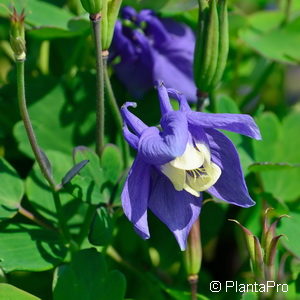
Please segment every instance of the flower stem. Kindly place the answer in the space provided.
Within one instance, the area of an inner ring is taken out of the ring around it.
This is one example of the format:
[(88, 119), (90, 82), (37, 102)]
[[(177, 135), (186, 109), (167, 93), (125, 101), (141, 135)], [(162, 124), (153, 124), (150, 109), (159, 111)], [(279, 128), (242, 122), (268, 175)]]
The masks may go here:
[(32, 213), (26, 209), (21, 206), (20, 207), (18, 212), (25, 217), (30, 220), (39, 225), (41, 225), (40, 226), (52, 231), (56, 231), (56, 229), (51, 225), (46, 223), (42, 220), (40, 219)]
[(90, 19), (92, 27), (93, 35), (94, 42), (96, 51), (96, 75), (97, 73), (96, 80), (97, 80), (96, 85), (97, 86), (96, 91), (96, 152), (100, 158), (104, 145), (104, 122), (105, 118), (104, 113), (104, 77), (102, 56), (101, 33), (101, 14), (90, 14)]
[(71, 242), (71, 237), (66, 224), (64, 217), (62, 213), (62, 207), (58, 190), (58, 186), (55, 182), (53, 178), (47, 165), (47, 161), (38, 144), (38, 142), (34, 132), (28, 111), (27, 106), (25, 94), (24, 66), (25, 58), (16, 60), (17, 72), (17, 82), (18, 102), (21, 115), (25, 128), (27, 135), (36, 159), (43, 175), (48, 182), (52, 191), (54, 202), (56, 209), (62, 235), (67, 242)]
[(86, 213), (84, 221), (81, 227), (77, 241), (78, 245), (80, 246), (83, 242), (87, 235), (88, 235), (90, 227), (94, 217), (97, 206), (93, 205), (89, 205), (89, 206)]
[(24, 63), (25, 59), (16, 61), (17, 71), (17, 84), (18, 102), (21, 115), (25, 128), (32, 149), (36, 160), (38, 163), (43, 175), (48, 182), (51, 188), (55, 191), (56, 185), (54, 181), (48, 168), (42, 153), (39, 147), (32, 125), (27, 108), (27, 105), (25, 95), (24, 72)]
[(72, 239), (65, 219), (63, 214), (61, 201), (59, 192), (53, 191), (52, 192), (52, 193), (56, 210), (58, 218), (60, 230), (65, 242), (71, 242)]
[[(116, 123), (118, 131), (122, 132), (123, 123), (119, 108), (112, 88), (110, 78), (108, 72), (107, 61), (108, 55), (108, 51), (105, 51), (105, 53), (103, 53), (102, 60), (103, 58), (104, 77), (106, 94), (108, 98), (108, 103), (110, 106), (111, 111)], [(126, 168), (128, 167), (129, 159), (129, 149), (128, 145), (124, 139), (123, 138), (121, 139), (122, 143), (122, 151), (123, 155), (124, 167)]]
[(189, 234), (188, 238), (188, 242), (187, 248), (184, 254), (184, 259), (186, 271), (188, 276), (187, 278), (190, 285), (191, 291), (191, 300), (197, 300), (198, 274), (201, 268), (202, 256), (202, 251), (200, 231), (200, 222), (198, 218), (193, 225)]

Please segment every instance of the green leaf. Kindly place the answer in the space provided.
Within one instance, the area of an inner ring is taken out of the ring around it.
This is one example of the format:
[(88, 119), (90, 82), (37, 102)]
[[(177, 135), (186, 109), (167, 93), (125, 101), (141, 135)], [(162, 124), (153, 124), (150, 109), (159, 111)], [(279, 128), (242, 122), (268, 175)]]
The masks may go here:
[(105, 207), (101, 207), (97, 209), (97, 210), (90, 229), (89, 238), (90, 243), (97, 246), (104, 246), (108, 245), (111, 241), (113, 232), (113, 219), (106, 208)]
[[(183, 291), (167, 288), (164, 290), (173, 298), (171, 299), (180, 300), (189, 300), (191, 299), (191, 295), (190, 292)], [(210, 299), (204, 296), (199, 294), (198, 294), (197, 295), (197, 300), (208, 300)]]
[(64, 37), (73, 37), (85, 33), (89, 27), (89, 23), (87, 19), (73, 19), (76, 17), (68, 11), (44, 1), (32, 0), (20, 1), (2, 0), (0, 8), (0, 16), (7, 17), (9, 16), (9, 6), (10, 8), (12, 3), (20, 13), (22, 9), (25, 9), (26, 16), (25, 21), (31, 27), (31, 31), (29, 31), (33, 36), (45, 39)]
[(89, 161), (90, 160), (84, 160), (80, 162), (73, 167), (72, 168), (72, 169), (68, 171), (66, 175), (63, 177), (62, 181), (62, 185), (64, 185), (71, 181), (84, 167)]
[(96, 205), (102, 202), (106, 202), (109, 198), (109, 196), (105, 197), (103, 190), (104, 176), (102, 168), (100, 166), (100, 162), (99, 158), (94, 151), (88, 148), (83, 146), (75, 147), (74, 154), (74, 159), (76, 163), (83, 160), (89, 160), (89, 164), (80, 172), (80, 175), (76, 176), (72, 182), (69, 187), (70, 192), (75, 195), (83, 201), (91, 204)]
[(122, 160), (122, 156), (121, 152), (118, 147), (112, 144), (107, 144), (103, 150), (103, 152), (101, 158), (101, 166), (102, 166), (105, 178), (113, 183), (117, 182), (120, 176), (123, 166)]
[(0, 283), (0, 299), (11, 300), (37, 300), (41, 299), (20, 289), (15, 287), (12, 285), (4, 283)]
[[(266, 161), (277, 165), (277, 167), (272, 166), (272, 170), (265, 171), (260, 173), (265, 191), (270, 193), (281, 201), (293, 201), (300, 196), (299, 184), (300, 168), (296, 167), (300, 164), (300, 152), (297, 150), (300, 149), (299, 131), (300, 123), (300, 113), (292, 113), (285, 117), (281, 123), (273, 113), (263, 113), (257, 120), (257, 122), (262, 134), (262, 141), (252, 141), (253, 145), (255, 161), (260, 162)], [(278, 169), (280, 165), (281, 170)]]
[(262, 162), (257, 162), (259, 163), (253, 163), (253, 164), (249, 166), (249, 171), (254, 172), (263, 172), (275, 170), (273, 171), (279, 171), (286, 170), (292, 168), (299, 168), (300, 166), (300, 164), (281, 163)]
[[(57, 222), (57, 214), (51, 190), (45, 180), (44, 180), (37, 162), (34, 166), (26, 180), (26, 193), (30, 202), (39, 213), (47, 219)], [(71, 224), (78, 224), (83, 221), (84, 209), (82, 203), (79, 199), (76, 199), (63, 188), (60, 192), (60, 196), (63, 207), (63, 214), (70, 225)], [(63, 177), (68, 169), (71, 169), (73, 164), (71, 157), (56, 151), (46, 151), (47, 154), (53, 166), (53, 175), (56, 182), (59, 182)]]
[(58, 274), (58, 276), (54, 290), (54, 300), (63, 300), (67, 299), (78, 300), (119, 300), (124, 299), (126, 284), (125, 277), (118, 271), (108, 271), (104, 258), (96, 249), (85, 249), (75, 254), (71, 263), (63, 268)]
[(19, 206), (24, 193), (24, 186), (22, 181), (17, 173), (14, 169), (4, 158), (0, 158), (0, 220), (4, 220), (13, 217), (18, 211)]
[(0, 250), (0, 267), (6, 272), (10, 272), (15, 270), (36, 271), (42, 271), (50, 269), (62, 262), (67, 252), (67, 250), (59, 239), (57, 234), (48, 230), (43, 229), (37, 226), (25, 224), (10, 224), (7, 226), (1, 228), (0, 237), (0, 241), (1, 245)]
[[(240, 31), (240, 38), (256, 51), (262, 55), (270, 59), (281, 62), (286, 63), (294, 64), (298, 64), (300, 60), (300, 38), (299, 34), (300, 26), (300, 18), (297, 18), (284, 27), (277, 28), (273, 30), (265, 32), (266, 31), (266, 25), (261, 26), (261, 30), (258, 29), (256, 23), (255, 28), (253, 26), (246, 29)], [(269, 24), (268, 26), (273, 24)]]
[[(51, 150), (59, 151), (69, 155), (74, 147), (74, 140), (79, 139), (81, 140), (84, 135), (83, 131), (90, 131), (94, 125), (94, 121), (90, 121), (88, 116), (93, 113), (91, 111), (87, 112), (88, 106), (82, 102), (76, 104), (76, 106), (71, 105), (66, 97), (66, 93), (61, 85), (57, 85), (45, 95), (33, 104), (29, 106), (29, 112), (37, 138), (41, 147), (44, 151)], [(20, 121), (14, 126), (14, 135), (19, 143), (19, 149), (27, 155), (33, 158), (33, 154), (22, 122)]]
[(299, 258), (300, 258), (300, 245), (299, 241), (300, 231), (300, 212), (297, 212), (293, 213), (289, 213), (290, 218), (286, 218), (281, 221), (280, 226), (277, 231), (281, 234), (283, 234), (287, 237), (282, 239), (281, 241), (285, 247), (290, 250), (293, 254)]
[(254, 292), (246, 292), (248, 293), (244, 293), (241, 298), (241, 300), (257, 300), (258, 298), (257, 294)]

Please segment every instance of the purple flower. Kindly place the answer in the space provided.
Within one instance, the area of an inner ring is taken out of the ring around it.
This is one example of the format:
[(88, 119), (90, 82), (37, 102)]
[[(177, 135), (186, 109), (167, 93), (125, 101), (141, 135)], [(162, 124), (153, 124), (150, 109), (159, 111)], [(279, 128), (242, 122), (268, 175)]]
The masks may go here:
[[(229, 203), (244, 207), (249, 207), (255, 204), (248, 193), (236, 148), (230, 140), (217, 129), (227, 130), (261, 140), (260, 132), (253, 119), (249, 115), (237, 114), (215, 114), (196, 112), (191, 110), (184, 95), (172, 89), (167, 89), (161, 83), (157, 86), (162, 116), (159, 127), (149, 127), (127, 109), (130, 107), (137, 107), (135, 103), (128, 102), (124, 104), (121, 110), (124, 122), (123, 134), (126, 140), (137, 152), (137, 156), (132, 166), (122, 192), (122, 203), (125, 214), (133, 224), (136, 231), (145, 239), (150, 237), (147, 220), (147, 211), (148, 207), (173, 233), (181, 249), (185, 250), (187, 237), (192, 225), (198, 217), (200, 212), (202, 199), (201, 192), (206, 191), (216, 197)], [(180, 105), (179, 111), (174, 111), (170, 104), (169, 97), (176, 99)]]
[(176, 87), (186, 96), (189, 101), (196, 101), (196, 88), (193, 78), (193, 57), (195, 42), (195, 37), (191, 29), (187, 26), (174, 21), (170, 19), (163, 19), (159, 18), (150, 10), (143, 10), (138, 13), (131, 7), (125, 7), (122, 11), (122, 21), (116, 22), (114, 37), (111, 52), (111, 57), (120, 56), (121, 61), (114, 66), (118, 77), (132, 94), (140, 98), (145, 92), (153, 87), (156, 80), (163, 80), (167, 87)]

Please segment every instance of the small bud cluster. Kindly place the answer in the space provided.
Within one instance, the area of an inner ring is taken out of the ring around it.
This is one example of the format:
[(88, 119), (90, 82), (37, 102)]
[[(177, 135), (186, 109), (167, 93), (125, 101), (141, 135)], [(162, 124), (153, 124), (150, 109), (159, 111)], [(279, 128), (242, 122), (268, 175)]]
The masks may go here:
[(288, 215), (282, 215), (277, 218), (274, 222), (270, 224), (269, 221), (270, 220), (269, 213), (271, 209), (267, 209), (264, 214), (264, 223), (262, 235), (261, 240), (257, 237), (250, 231), (235, 220), (229, 220), (236, 223), (243, 231), (247, 246), (250, 257), (251, 264), (254, 276), (256, 281), (260, 282), (273, 281), (280, 280), (282, 274), (276, 274), (275, 263), (276, 252), (279, 240), (283, 235), (276, 235), (276, 228), (280, 219), (284, 217), (288, 217)]
[(223, 75), (226, 66), (229, 47), (228, 18), (227, 7), (227, 0), (199, 0), (199, 16), (197, 32), (197, 38), (195, 50), (194, 65), (194, 75), (196, 86), (201, 92), (208, 93), (216, 87), (220, 81)]
[(24, 10), (22, 10), (21, 14), (18, 14), (15, 8), (13, 8), (13, 12), (12, 12), (10, 20), (11, 20), (10, 41), (11, 46), (13, 51), (15, 55), (16, 60), (24, 60), (26, 56), (26, 47), (25, 36), (24, 23), (25, 17)]

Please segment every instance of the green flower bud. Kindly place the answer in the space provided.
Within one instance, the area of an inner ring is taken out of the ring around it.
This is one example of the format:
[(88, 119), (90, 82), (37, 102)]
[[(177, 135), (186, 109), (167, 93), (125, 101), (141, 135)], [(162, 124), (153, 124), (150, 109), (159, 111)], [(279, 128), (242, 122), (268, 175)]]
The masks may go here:
[(24, 21), (25, 17), (24, 10), (22, 11), (20, 15), (19, 16), (14, 7), (11, 17), (10, 38), (10, 43), (13, 51), (17, 60), (24, 60), (26, 56), (26, 47), (25, 36)]
[(188, 238), (188, 245), (186, 250), (184, 253), (184, 261), (186, 272), (189, 278), (189, 280), (196, 280), (201, 267), (202, 257), (202, 253), (201, 242), (200, 233), (199, 220), (197, 220), (193, 225), (189, 235)]
[(199, 17), (195, 52), (194, 57), (194, 77), (197, 88), (202, 92), (208, 93), (214, 89), (222, 78), (227, 61), (228, 52), (229, 46), (228, 25), (227, 4), (227, 0), (210, 0), (209, 2), (206, 0), (199, 0)]
[(102, 28), (101, 26), (102, 33), (101, 38), (102, 36), (102, 47), (103, 51), (108, 50), (111, 44), (114, 32), (114, 29), (117, 18), (120, 8), (122, 1), (123, 0), (108, 0), (103, 3), (102, 17)]
[(97, 14), (101, 12), (103, 4), (103, 0), (80, 0), (83, 7), (89, 14)]

